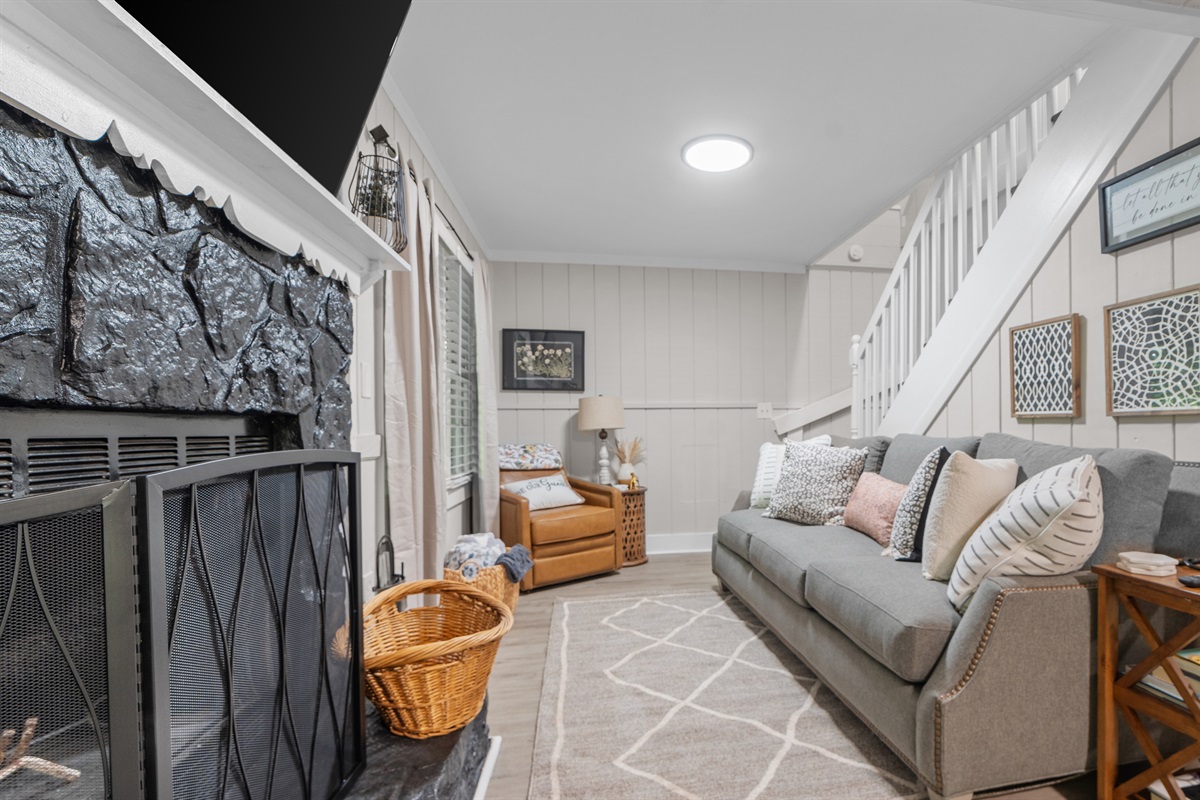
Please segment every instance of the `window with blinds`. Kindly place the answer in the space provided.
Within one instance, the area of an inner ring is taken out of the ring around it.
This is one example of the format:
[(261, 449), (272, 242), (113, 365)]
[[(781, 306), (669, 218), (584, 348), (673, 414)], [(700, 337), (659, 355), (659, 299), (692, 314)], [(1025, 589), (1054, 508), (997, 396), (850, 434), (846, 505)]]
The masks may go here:
[(476, 349), (473, 277), (454, 247), (439, 237), (439, 248), (443, 313), (445, 328), (444, 346), (447, 448), (450, 485), (465, 483), (477, 469), (477, 426)]

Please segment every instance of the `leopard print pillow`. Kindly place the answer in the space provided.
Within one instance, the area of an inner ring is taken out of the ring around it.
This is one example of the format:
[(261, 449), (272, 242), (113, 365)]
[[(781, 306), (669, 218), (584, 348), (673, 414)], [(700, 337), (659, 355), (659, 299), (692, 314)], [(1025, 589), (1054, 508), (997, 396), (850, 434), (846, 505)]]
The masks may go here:
[(770, 504), (763, 516), (809, 525), (843, 525), (845, 507), (863, 470), (869, 449), (837, 448), (811, 445), (789, 441), (786, 445), (785, 457), (780, 476), (771, 497)]

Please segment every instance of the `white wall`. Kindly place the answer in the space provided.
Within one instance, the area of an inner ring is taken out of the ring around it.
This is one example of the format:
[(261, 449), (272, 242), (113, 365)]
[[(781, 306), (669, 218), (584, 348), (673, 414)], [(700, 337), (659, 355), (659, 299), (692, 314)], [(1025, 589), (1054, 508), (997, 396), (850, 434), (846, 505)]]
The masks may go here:
[[(873, 268), (891, 271), (899, 258), (907, 231), (904, 227), (903, 207), (904, 203), (890, 207), (847, 240), (834, 248), (812, 263), (809, 267), (848, 268), (862, 269)], [(850, 259), (849, 250), (854, 244), (862, 248), (862, 256), (857, 262)]]
[[(848, 347), (851, 335), (864, 329), (888, 275), (878, 270), (815, 269), (806, 274), (554, 264), (494, 263), (493, 318), (498, 349), (502, 328), (543, 328), (585, 331), (585, 395), (619, 395), (626, 406), (626, 427), (619, 435), (645, 437), (650, 458), (637, 472), (647, 489), (647, 545), (655, 552), (707, 548), (718, 518), (751, 483), (760, 444), (776, 440), (770, 420), (755, 419), (756, 403), (771, 402), (777, 415), (849, 387)], [(596, 434), (576, 431), (577, 393), (499, 391), (500, 442), (550, 442), (563, 450), (571, 475), (595, 476)], [(802, 434), (849, 433), (849, 411), (814, 425)]]
[[(363, 559), (366, 575), (365, 585), (368, 590), (375, 582), (375, 542), (386, 530), (387, 520), (381, 440), (383, 432), (383, 363), (382, 340), (384, 282), (380, 281), (370, 290), (355, 299), (355, 350), (350, 382), (353, 396), (352, 419), (355, 448), (364, 453), (362, 469), (362, 523)], [(437, 176), (412, 136), (408, 127), (385, 92), (380, 90), (365, 124), (359, 146), (360, 152), (374, 152), (366, 131), (383, 124), (403, 159), (412, 162), (419, 185), (428, 177), (433, 181), (436, 203), (446, 214), (473, 254), (479, 255), (480, 248), (471, 231), (443, 188)], [(473, 531), (470, 487), (450, 493), (444, 546), (448, 546), (460, 533)], [(352, 176), (353, 163), (344, 181), (342, 197)], [(408, 565), (412, 578), (414, 565)]]
[[(1200, 461), (1200, 415), (1113, 418), (1106, 414), (1103, 306), (1200, 282), (1200, 227), (1195, 227), (1108, 255), (1101, 254), (1098, 202), (1094, 194), (1057, 246), (929, 430), (930, 434), (955, 436), (999, 430), (1039, 441), (1085, 447), (1136, 447), (1157, 450), (1179, 460)], [(1010, 414), (1010, 372), (1008, 332), (1012, 326), (1074, 312), (1083, 316), (1083, 416), (1074, 420), (1017, 421)], [(1200, 53), (1193, 52), (1168, 89), (1120, 153), (1105, 181), (1200, 136)]]

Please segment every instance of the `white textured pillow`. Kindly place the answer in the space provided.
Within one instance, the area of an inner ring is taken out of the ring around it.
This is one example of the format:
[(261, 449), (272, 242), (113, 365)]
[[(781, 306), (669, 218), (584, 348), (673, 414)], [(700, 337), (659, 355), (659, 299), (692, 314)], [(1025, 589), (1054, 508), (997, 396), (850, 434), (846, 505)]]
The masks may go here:
[(843, 524), (845, 507), (862, 472), (868, 453), (867, 449), (837, 448), (790, 442), (785, 442), (786, 452), (783, 467), (768, 508), (763, 516), (780, 519), (807, 525)]
[(961, 450), (950, 455), (935, 486), (930, 502), (922, 552), (923, 575), (928, 580), (948, 581), (964, 546), (973, 533), (1015, 488), (1018, 474), (1018, 463), (1011, 459), (976, 460)]
[(503, 489), (529, 500), (530, 511), (582, 504), (586, 501), (571, 488), (563, 473), (559, 472), (551, 475), (504, 484)]
[[(750, 507), (755, 508), (767, 508), (782, 468), (786, 447), (786, 443), (764, 443), (761, 447), (753, 485), (751, 490)], [(830, 446), (832, 441), (830, 435), (822, 435), (804, 441), (803, 443), (822, 446)]]
[(1093, 457), (1086, 455), (1037, 474), (1016, 488), (972, 535), (964, 547), (949, 582), (948, 597), (960, 611), (982, 582), (990, 576), (1016, 575), (1043, 576), (1066, 574), (1081, 568), (1098, 546), (1103, 532), (1103, 507), (1101, 481)]

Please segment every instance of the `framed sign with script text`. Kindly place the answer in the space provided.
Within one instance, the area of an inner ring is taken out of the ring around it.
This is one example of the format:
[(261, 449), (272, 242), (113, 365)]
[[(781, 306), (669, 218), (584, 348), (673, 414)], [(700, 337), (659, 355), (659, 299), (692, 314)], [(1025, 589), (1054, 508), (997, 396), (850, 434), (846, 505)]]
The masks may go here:
[(1102, 184), (1099, 189), (1102, 252), (1110, 253), (1200, 222), (1200, 139), (1196, 139), (1157, 158)]

